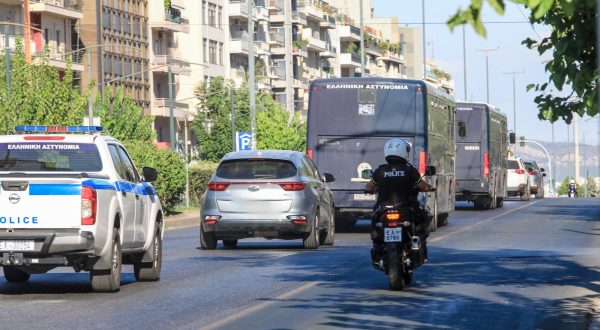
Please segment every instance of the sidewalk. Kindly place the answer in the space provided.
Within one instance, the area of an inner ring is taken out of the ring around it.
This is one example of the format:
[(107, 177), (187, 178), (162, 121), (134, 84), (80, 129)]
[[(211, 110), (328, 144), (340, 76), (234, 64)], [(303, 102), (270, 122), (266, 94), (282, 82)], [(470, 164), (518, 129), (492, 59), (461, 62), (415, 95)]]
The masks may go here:
[(188, 227), (195, 227), (199, 226), (200, 220), (200, 214), (198, 210), (193, 212), (183, 212), (178, 214), (165, 217), (165, 230)]

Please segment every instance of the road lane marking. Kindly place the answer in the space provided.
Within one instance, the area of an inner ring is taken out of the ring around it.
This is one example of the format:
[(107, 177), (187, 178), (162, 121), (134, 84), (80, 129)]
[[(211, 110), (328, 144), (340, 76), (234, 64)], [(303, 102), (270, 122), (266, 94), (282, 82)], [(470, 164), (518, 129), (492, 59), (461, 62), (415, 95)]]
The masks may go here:
[(488, 219), (475, 223), (452, 232), (447, 233), (432, 239), (428, 239), (427, 241), (430, 242), (434, 242), (439, 241), (451, 235), (465, 231), (474, 227), (478, 225), (486, 223), (505, 215), (524, 208), (534, 205), (542, 201), (541, 198), (540, 200), (533, 202), (531, 202), (517, 208), (509, 210), (503, 213), (494, 216)]
[(208, 325), (204, 326), (199, 329), (204, 330), (209, 330), (216, 329), (223, 326), (228, 323), (238, 319), (242, 318), (269, 306), (281, 301), (281, 300), (285, 300), (301, 292), (311, 288), (322, 282), (317, 281), (313, 281), (305, 284), (297, 288), (282, 294), (272, 299), (273, 300), (266, 301), (243, 310), (218, 321), (212, 323)]

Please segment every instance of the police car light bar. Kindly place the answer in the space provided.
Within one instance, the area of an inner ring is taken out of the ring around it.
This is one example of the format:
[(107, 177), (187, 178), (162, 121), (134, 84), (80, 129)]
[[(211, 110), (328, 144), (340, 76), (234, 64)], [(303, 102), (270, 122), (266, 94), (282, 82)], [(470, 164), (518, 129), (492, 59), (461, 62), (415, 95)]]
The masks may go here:
[(17, 126), (15, 129), (16, 132), (39, 133), (85, 133), (102, 132), (103, 128), (100, 126)]

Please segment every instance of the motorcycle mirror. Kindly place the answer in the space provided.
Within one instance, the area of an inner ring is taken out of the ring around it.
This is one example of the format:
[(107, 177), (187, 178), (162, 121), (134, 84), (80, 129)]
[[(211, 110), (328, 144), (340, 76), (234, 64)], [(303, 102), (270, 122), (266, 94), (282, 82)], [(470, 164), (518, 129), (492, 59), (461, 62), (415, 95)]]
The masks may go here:
[(373, 170), (371, 169), (366, 169), (361, 172), (361, 178), (366, 179), (371, 179), (373, 175)]
[(431, 176), (436, 175), (436, 167), (434, 166), (426, 166), (425, 172), (425, 176)]

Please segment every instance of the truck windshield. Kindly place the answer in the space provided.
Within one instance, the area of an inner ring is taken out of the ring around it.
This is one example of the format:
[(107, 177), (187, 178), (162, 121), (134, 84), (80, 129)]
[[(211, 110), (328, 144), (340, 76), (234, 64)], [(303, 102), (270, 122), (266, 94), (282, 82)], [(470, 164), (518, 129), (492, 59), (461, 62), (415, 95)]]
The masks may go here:
[(15, 143), (0, 143), (0, 171), (56, 171), (79, 172), (97, 172), (102, 170), (102, 164), (98, 150), (94, 144), (84, 143), (62, 143), (40, 142), (17, 142)]

